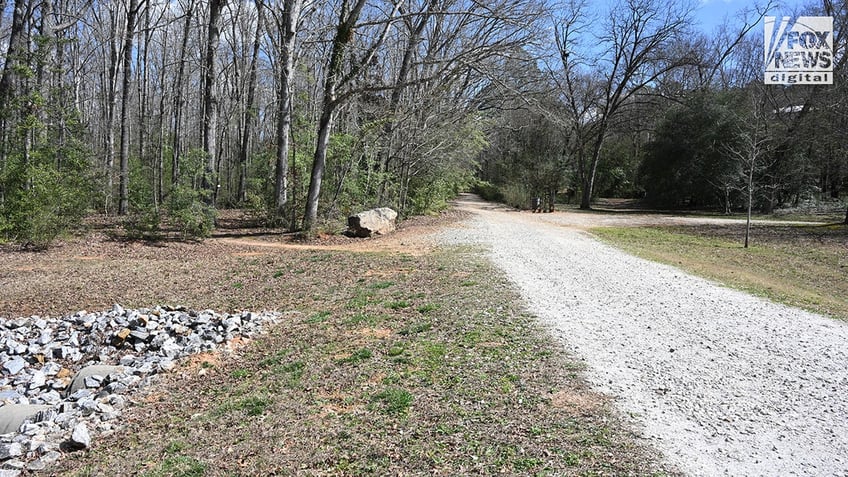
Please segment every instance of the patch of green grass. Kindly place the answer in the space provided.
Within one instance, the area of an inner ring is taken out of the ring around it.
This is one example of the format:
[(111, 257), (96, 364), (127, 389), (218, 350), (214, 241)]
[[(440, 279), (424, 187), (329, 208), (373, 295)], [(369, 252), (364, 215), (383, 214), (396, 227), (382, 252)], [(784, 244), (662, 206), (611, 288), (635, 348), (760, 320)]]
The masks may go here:
[(580, 455), (574, 452), (567, 452), (563, 457), (564, 463), (568, 466), (575, 467), (580, 465), (581, 461)]
[(467, 280), (460, 282), (460, 286), (465, 287), (472, 287), (477, 285), (477, 282), (473, 280)]
[(185, 456), (166, 457), (160, 464), (153, 469), (143, 473), (141, 477), (199, 477), (204, 476), (208, 465), (192, 457)]
[(426, 314), (439, 309), (441, 305), (435, 304), (427, 304), (420, 306), (417, 308), (418, 312), (422, 314)]
[(277, 374), (285, 374), (285, 384), (290, 388), (298, 385), (305, 371), (306, 365), (303, 361), (296, 361), (275, 367), (274, 370)]
[(233, 371), (230, 374), (233, 379), (244, 379), (250, 377), (251, 375), (250, 371), (249, 371), (245, 369), (237, 369)]
[(410, 303), (404, 300), (399, 300), (401, 301), (394, 301), (387, 303), (386, 307), (393, 310), (398, 310), (408, 308), (412, 305)]
[(238, 408), (245, 411), (248, 416), (256, 416), (264, 414), (267, 409), (272, 403), (271, 399), (265, 396), (254, 396), (243, 399), (239, 404)]
[(323, 323), (332, 316), (332, 312), (328, 311), (323, 311), (312, 314), (306, 321), (306, 323), (311, 324)]
[(424, 332), (432, 330), (432, 324), (429, 322), (422, 322), (420, 323), (412, 324), (397, 332), (403, 336), (413, 335)]
[(626, 251), (647, 259), (676, 266), (686, 271), (771, 300), (848, 320), (848, 282), (845, 271), (848, 266), (848, 256), (844, 244), (848, 236), (848, 226), (820, 226), (758, 225), (752, 229), (751, 244), (747, 249), (742, 246), (744, 230), (742, 225), (720, 226), (595, 228), (592, 232), (601, 239)]
[(365, 308), (369, 304), (372, 297), (372, 293), (359, 290), (354, 297), (349, 300), (346, 306), (346, 308), (353, 310), (357, 310)]
[(394, 416), (399, 416), (406, 415), (413, 401), (413, 395), (405, 389), (396, 387), (389, 387), (378, 393), (372, 397), (372, 405), (376, 406), (379, 411), (387, 415)]
[(186, 447), (185, 442), (181, 441), (171, 441), (165, 448), (165, 453), (170, 454), (177, 454), (183, 451)]
[(391, 281), (382, 281), (380, 282), (376, 282), (369, 285), (369, 288), (381, 290), (381, 289), (385, 289), (391, 287), (395, 285), (395, 283)]
[(213, 411), (212, 416), (216, 417), (236, 412), (243, 412), (248, 416), (253, 417), (261, 415), (273, 404), (272, 400), (266, 395), (253, 395), (234, 401), (225, 402)]
[(478, 330), (475, 330), (466, 332), (462, 336), (461, 343), (465, 346), (469, 347), (473, 347), (477, 345), (482, 339), (482, 332)]
[(512, 466), (515, 471), (522, 473), (536, 468), (543, 465), (544, 461), (542, 459), (534, 457), (515, 457), (512, 461)]
[(390, 357), (394, 357), (402, 355), (405, 351), (405, 347), (401, 345), (394, 345), (388, 349), (387, 355)]
[(274, 272), (273, 277), (275, 279), (277, 279), (285, 275), (285, 272), (282, 270), (278, 270)]
[(291, 353), (291, 351), (286, 349), (278, 351), (274, 354), (259, 361), (258, 365), (263, 368), (270, 368), (282, 364), (288, 357)]
[(444, 364), (444, 359), (447, 352), (447, 347), (444, 343), (428, 342), (424, 342), (423, 347), (425, 354), (425, 361), (432, 366), (440, 366)]
[(500, 388), (501, 392), (505, 394), (509, 394), (513, 392), (515, 388), (515, 386), (519, 379), (517, 375), (509, 374), (508, 375), (501, 377), (499, 381), (500, 383)]
[(370, 359), (373, 355), (372, 351), (366, 348), (362, 348), (354, 352), (349, 356), (341, 359), (336, 362), (342, 364), (356, 364), (366, 360)]
[(233, 288), (240, 290), (244, 288), (244, 286), (243, 282), (235, 282), (232, 284)]
[(349, 318), (344, 321), (344, 324), (349, 325), (369, 325), (373, 326), (381, 322), (384, 318), (380, 316), (369, 313), (361, 312), (355, 314)]

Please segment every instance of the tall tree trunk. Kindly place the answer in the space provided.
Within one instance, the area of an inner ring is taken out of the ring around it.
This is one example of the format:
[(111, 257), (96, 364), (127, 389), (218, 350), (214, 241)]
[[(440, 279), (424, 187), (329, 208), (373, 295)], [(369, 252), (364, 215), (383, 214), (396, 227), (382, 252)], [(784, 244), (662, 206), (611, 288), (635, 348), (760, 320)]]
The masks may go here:
[(174, 92), (174, 112), (172, 136), (172, 162), (171, 181), (172, 187), (176, 187), (178, 183), (180, 174), (180, 164), (182, 144), (182, 115), (185, 102), (183, 94), (183, 84), (185, 72), (185, 67), (187, 59), (187, 52), (194, 5), (190, 4), (185, 13), (183, 35), (180, 49), (179, 64), (178, 70), (175, 81)]
[[(404, 52), (395, 82), (395, 87), (392, 91), (389, 109), (392, 115), (389, 121), (384, 125), (383, 132), (386, 138), (386, 142), (381, 152), (382, 157), (375, 165), (386, 172), (390, 170), (392, 157), (393, 137), (397, 122), (396, 115), (411, 71), (415, 53), (423, 39), (423, 32), (432, 15), (433, 11), (437, 6), (437, 0), (429, 0), (425, 10), (419, 14), (418, 23), (413, 26), (410, 32), (410, 36)], [(389, 180), (389, 174), (385, 174), (379, 185), (378, 199), (381, 203), (386, 200), (386, 192)]]
[(598, 137), (596, 138), (588, 164), (581, 168), (583, 172), (581, 179), (581, 198), (580, 209), (585, 210), (591, 209), (591, 202), (597, 170), (599, 164), (607, 127), (606, 121), (602, 121), (597, 131)]
[(746, 224), (744, 242), (744, 248), (749, 248), (749, 241), (751, 226), (752, 209), (753, 199), (753, 178), (755, 166), (755, 155), (751, 153), (750, 160), (750, 165), (748, 173), (747, 184), (748, 193), (747, 196), (747, 205)]
[[(156, 203), (157, 209), (162, 202), (165, 195), (164, 190), (164, 154), (165, 132), (166, 93), (164, 88), (166, 77), (166, 68), (160, 68), (158, 80), (161, 89), (160, 94), (158, 110), (158, 131), (156, 167), (158, 172), (157, 178), (156, 195)], [(166, 32), (163, 37), (163, 45), (161, 59), (162, 64), (165, 64), (167, 56), (166, 52), (168, 48), (170, 36)]]
[[(25, 44), (23, 40), (25, 33), (26, 17), (29, 10), (26, 0), (15, 0), (11, 29), (9, 39), (9, 45), (5, 58), (5, 62), (0, 81), (0, 135), (0, 172), (4, 171), (9, 151), (10, 141), (9, 132), (12, 128), (10, 119), (12, 118), (10, 100), (15, 95), (17, 87), (16, 82), (16, 67), (23, 52)], [(0, 203), (4, 199), (5, 193), (0, 182)]]
[[(0, 1), (0, 12), (5, 12), (8, 2), (8, 0), (4, 0)], [(4, 15), (0, 15), (0, 31), (2, 31), (2, 27), (3, 23)]]
[(317, 219), (319, 199), (323, 177), (326, 165), (326, 158), (329, 141), (334, 119), (334, 108), (325, 106), (324, 111), (320, 119), (318, 127), (318, 136), (317, 141), (310, 178), (304, 222), (304, 231), (309, 235), (313, 234)]
[(150, 20), (150, 9), (147, 5), (143, 7), (139, 4), (139, 11), (144, 8), (143, 22), (140, 26), (140, 32), (144, 32), (139, 41), (139, 45), (137, 74), (138, 108), (138, 145), (138, 158), (142, 165), (150, 165), (153, 174), (151, 186), (152, 192), (151, 200), (155, 207), (156, 201), (156, 178), (158, 171), (153, 160), (149, 160), (148, 156), (149, 118), (150, 101), (149, 86), (150, 81), (149, 52), (151, 35)]
[(205, 199), (208, 205), (214, 205), (216, 200), (218, 183), (217, 172), (217, 151), (218, 109), (216, 56), (220, 35), (220, 19), (222, 10), (227, 0), (210, 0), (209, 7), (209, 19), (206, 50), (204, 62), (205, 75), (204, 81), (203, 104), (204, 108), (203, 115), (203, 149), (206, 156), (206, 165), (203, 178), (202, 187), (207, 195)]
[[(337, 90), (343, 79), (343, 68), (348, 44), (353, 41), (354, 29), (367, 0), (357, 0), (346, 15), (348, 0), (343, 0), (338, 23), (332, 45), (330, 59), (325, 80), (322, 111), (318, 127), (318, 134), (306, 204), (303, 229), (307, 236), (314, 234), (315, 230), (322, 179), (325, 170), (327, 150), (336, 110), (339, 105)], [(354, 74), (348, 74), (347, 79), (352, 78)], [(385, 37), (385, 29), (380, 42)], [(363, 62), (371, 61), (366, 58)], [(356, 68), (363, 65), (359, 64)]]
[(243, 128), (239, 153), (239, 169), (237, 201), (242, 202), (246, 201), (247, 189), (248, 161), (249, 155), (250, 141), (257, 114), (255, 104), (255, 96), (257, 84), (257, 68), (263, 20), (263, 6), (261, 2), (257, 2), (257, 13), (258, 17), (256, 31), (254, 38), (248, 83), (247, 100), (243, 120)]
[(274, 204), (278, 215), (282, 216), (284, 209), (288, 202), (288, 184), (290, 135), (292, 120), (292, 94), (293, 86), (295, 41), (303, 0), (285, 0), (283, 6), (282, 20), (281, 24), (282, 34), (280, 49), (280, 76), (277, 95), (279, 108), (277, 117), (276, 134), (277, 143), (275, 175)]
[(19, 61), (19, 57), (23, 51), (22, 37), (25, 33), (26, 16), (29, 9), (28, 8), (27, 0), (15, 0), (13, 14), (12, 24), (9, 39), (9, 46), (5, 58), (5, 62), (2, 74), (0, 78), (0, 109), (3, 113), (3, 118), (7, 117), (6, 111), (9, 105), (8, 104), (14, 90), (13, 77), (16, 75), (15, 70)]
[(120, 163), (120, 190), (118, 215), (126, 215), (128, 211), (129, 194), (129, 157), (130, 139), (129, 132), (130, 86), (133, 52), (133, 43), (136, 15), (138, 11), (138, 0), (130, 0), (126, 20), (126, 26), (123, 49), (122, 105), (120, 122), (121, 134)]
[[(111, 199), (114, 194), (114, 179), (113, 174), (114, 170), (115, 148), (115, 113), (118, 98), (117, 91), (117, 80), (119, 68), (119, 49), (117, 43), (119, 40), (116, 38), (109, 40), (109, 61), (107, 75), (105, 79), (107, 90), (106, 114), (105, 161), (105, 168), (106, 188), (104, 196), (106, 198), (105, 209), (108, 213), (111, 208)], [(110, 20), (113, 31), (117, 31), (117, 14), (114, 10), (110, 10)]]
[[(40, 34), (42, 41), (39, 46), (41, 59), (37, 63), (36, 89), (44, 100), (51, 101), (53, 84), (51, 71), (55, 71), (56, 64), (53, 20), (54, 16), (52, 0), (41, 0)], [(37, 108), (35, 114), (39, 123), (52, 125), (41, 129), (38, 133), (40, 142), (46, 142), (49, 134), (56, 123), (56, 118), (45, 118), (46, 108)]]

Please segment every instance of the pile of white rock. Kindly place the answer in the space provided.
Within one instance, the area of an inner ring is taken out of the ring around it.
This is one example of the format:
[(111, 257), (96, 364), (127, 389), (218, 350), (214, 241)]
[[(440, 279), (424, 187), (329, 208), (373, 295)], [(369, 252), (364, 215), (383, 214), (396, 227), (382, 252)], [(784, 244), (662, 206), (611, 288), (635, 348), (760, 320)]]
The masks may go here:
[(44, 318), (37, 316), (13, 319), (0, 318), (0, 477), (17, 477), (23, 470), (40, 471), (60, 458), (63, 453), (89, 448), (92, 434), (105, 435), (117, 429), (129, 393), (148, 384), (156, 373), (174, 368), (178, 359), (191, 354), (217, 350), (235, 337), (249, 338), (261, 332), (263, 325), (277, 321), (280, 315), (275, 313), (220, 314), (210, 311), (194, 311), (179, 307), (158, 307), (151, 309), (127, 310), (116, 304), (110, 311), (95, 313), (83, 311), (60, 318)]

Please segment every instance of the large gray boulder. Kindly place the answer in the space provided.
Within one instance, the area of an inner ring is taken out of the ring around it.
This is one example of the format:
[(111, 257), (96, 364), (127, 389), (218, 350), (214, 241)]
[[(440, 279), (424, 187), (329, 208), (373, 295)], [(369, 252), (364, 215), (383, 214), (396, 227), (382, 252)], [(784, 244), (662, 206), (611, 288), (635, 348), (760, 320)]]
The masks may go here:
[(8, 404), (0, 407), (0, 434), (5, 434), (13, 432), (17, 432), (20, 427), (25, 421), (34, 417), (40, 412), (50, 409), (50, 406), (42, 405)]
[(375, 235), (385, 235), (395, 230), (396, 226), (397, 212), (390, 208), (384, 207), (361, 212), (348, 218), (348, 234), (353, 236), (366, 238)]
[(78, 390), (90, 387), (98, 387), (100, 382), (109, 375), (123, 373), (125, 368), (121, 366), (105, 365), (90, 365), (79, 370), (71, 382), (67, 390), (67, 395), (72, 395)]

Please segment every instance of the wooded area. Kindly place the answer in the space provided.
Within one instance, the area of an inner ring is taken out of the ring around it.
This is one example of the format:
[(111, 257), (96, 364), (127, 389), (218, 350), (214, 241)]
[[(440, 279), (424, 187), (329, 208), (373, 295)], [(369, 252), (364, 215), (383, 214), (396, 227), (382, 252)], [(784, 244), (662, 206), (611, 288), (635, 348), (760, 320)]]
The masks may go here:
[(847, 8), (828, 1), (803, 13), (833, 15), (835, 30), (834, 86), (764, 86), (762, 80), (762, 35), (756, 23), (773, 5), (755, 6), (713, 34), (700, 33), (693, 23), (694, 4), (653, 0), (621, 0), (606, 9), (580, 1), (512, 0), (339, 0), (324, 2), (305, 0), (3, 0), (0, 21), (0, 239), (41, 246), (92, 212), (125, 216), (128, 231), (153, 235), (167, 222), (187, 236), (202, 237), (213, 229), (216, 208), (241, 207), (277, 228), (314, 233), (365, 207), (390, 206), (407, 215), (440, 209), (458, 190), (472, 186), (525, 208), (532, 196), (571, 198), (587, 209), (595, 196), (638, 197), (661, 207), (693, 206), (731, 210), (746, 206), (747, 197), (764, 212), (807, 201), (839, 200), (848, 170), (845, 140), (845, 62), (841, 34)]

